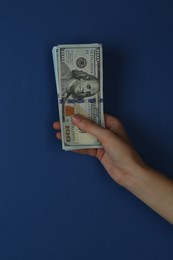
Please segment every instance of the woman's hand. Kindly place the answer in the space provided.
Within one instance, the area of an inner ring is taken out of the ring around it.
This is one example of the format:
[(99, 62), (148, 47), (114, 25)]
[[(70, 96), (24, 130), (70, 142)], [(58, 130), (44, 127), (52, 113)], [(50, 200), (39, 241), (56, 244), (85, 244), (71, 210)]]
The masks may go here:
[[(79, 115), (75, 115), (73, 118), (73, 123), (82, 130), (83, 130), (95, 136), (102, 144), (103, 148), (95, 149), (90, 149), (76, 150), (73, 151), (82, 154), (86, 154), (98, 158), (105, 168), (111, 177), (118, 183), (124, 186), (126, 179), (126, 175), (131, 171), (136, 171), (139, 166), (146, 166), (139, 156), (135, 151), (132, 146), (130, 141), (120, 121), (114, 117), (109, 115), (105, 115), (105, 122), (106, 128), (102, 128), (90, 120), (83, 117)], [(60, 122), (55, 122), (53, 126), (55, 130), (60, 130)], [(56, 138), (61, 139), (61, 134), (59, 131)]]
[[(93, 122), (85, 118), (78, 115), (74, 115), (73, 120), (74, 124), (82, 130), (94, 135), (102, 144), (103, 148), (97, 149), (93, 149), (75, 150), (75, 152), (97, 157), (103, 165), (111, 177), (119, 184), (123, 186), (159, 214), (171, 223), (173, 224), (173, 181), (167, 177), (151, 168), (145, 164), (133, 148), (129, 139), (120, 121), (117, 119), (109, 115), (105, 115), (106, 128), (102, 128)], [(55, 122), (53, 126), (56, 130), (60, 131), (60, 122)], [(61, 140), (61, 132), (56, 133), (57, 138)]]

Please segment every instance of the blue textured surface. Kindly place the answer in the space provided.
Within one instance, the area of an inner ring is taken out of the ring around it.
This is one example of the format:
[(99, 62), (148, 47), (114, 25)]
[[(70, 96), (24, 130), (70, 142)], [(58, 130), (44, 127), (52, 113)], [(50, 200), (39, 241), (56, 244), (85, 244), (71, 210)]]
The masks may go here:
[(148, 164), (173, 178), (173, 73), (173, 2), (166, 0), (134, 0), (82, 1), (32, 0), (28, 1), (6, 0), (0, 2), (0, 118), (1, 122), (0, 133), (0, 260), (7, 260), (74, 260), (149, 260), (172, 260), (173, 231), (172, 226), (151, 210), (127, 191), (112, 181), (96, 159), (62, 151), (60, 142), (56, 140), (52, 122), (58, 119), (57, 99), (51, 52), (52, 46), (65, 43), (87, 43), (98, 42), (104, 45), (104, 83), (105, 111), (119, 117), (123, 122), (137, 150)]

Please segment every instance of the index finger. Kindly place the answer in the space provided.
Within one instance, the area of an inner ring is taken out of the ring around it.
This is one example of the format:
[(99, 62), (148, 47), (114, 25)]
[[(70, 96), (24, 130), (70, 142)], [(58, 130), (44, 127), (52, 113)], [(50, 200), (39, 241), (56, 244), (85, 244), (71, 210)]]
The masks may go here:
[(61, 128), (60, 122), (58, 121), (53, 123), (53, 128), (56, 130), (60, 130)]

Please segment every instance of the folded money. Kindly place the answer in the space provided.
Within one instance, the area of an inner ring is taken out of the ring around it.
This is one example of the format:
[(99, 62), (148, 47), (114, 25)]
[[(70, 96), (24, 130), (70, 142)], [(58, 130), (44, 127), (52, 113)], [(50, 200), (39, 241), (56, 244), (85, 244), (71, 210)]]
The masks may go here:
[(94, 121), (98, 124), (104, 127), (103, 100), (103, 63), (102, 44), (78, 44), (76, 45), (60, 45), (53, 47), (52, 51), (53, 55), (53, 60), (56, 83), (58, 99), (59, 113), (62, 137), (62, 148), (65, 150), (69, 150), (93, 148), (100, 148), (101, 145), (97, 138), (88, 133), (84, 132), (73, 124), (72, 120), (73, 114), (80, 114)]

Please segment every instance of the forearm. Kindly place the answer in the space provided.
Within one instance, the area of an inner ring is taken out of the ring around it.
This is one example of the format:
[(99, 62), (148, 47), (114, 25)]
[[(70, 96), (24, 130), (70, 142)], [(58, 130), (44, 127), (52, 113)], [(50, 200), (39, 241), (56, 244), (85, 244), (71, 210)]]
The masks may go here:
[(123, 186), (127, 189), (146, 204), (155, 211), (172, 224), (173, 224), (173, 181), (156, 171), (150, 168), (144, 168), (140, 167), (132, 173), (125, 175), (127, 176)]
[[(82, 130), (96, 137), (102, 144), (103, 148), (101, 149), (89, 149), (77, 150), (78, 153), (91, 155), (97, 157), (103, 165), (109, 174), (114, 180), (132, 193), (168, 221), (173, 224), (173, 181), (156, 171), (148, 167), (141, 159), (131, 145), (131, 143), (120, 121), (109, 115), (105, 115), (106, 128), (103, 128), (91, 121), (79, 115), (75, 115), (73, 118), (73, 123)], [(60, 130), (60, 123), (56, 122), (55, 129)], [(59, 132), (56, 137), (61, 140), (61, 135)]]

